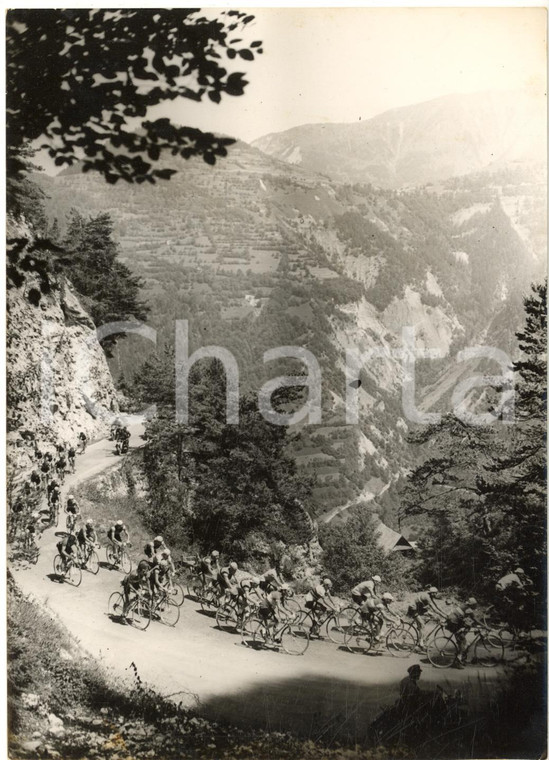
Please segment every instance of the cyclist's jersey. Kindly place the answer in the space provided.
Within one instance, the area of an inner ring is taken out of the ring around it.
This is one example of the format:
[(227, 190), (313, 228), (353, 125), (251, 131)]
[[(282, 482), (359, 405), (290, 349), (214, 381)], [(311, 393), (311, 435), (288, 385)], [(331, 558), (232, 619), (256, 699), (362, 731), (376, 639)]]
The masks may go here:
[(238, 585), (237, 590), (239, 598), (246, 601), (251, 591), (251, 585), (248, 579), (243, 579)]
[(143, 588), (144, 584), (143, 578), (136, 573), (124, 577), (126, 578), (122, 582), (123, 586), (128, 590), (138, 591)]
[(232, 576), (229, 567), (224, 567), (217, 573), (217, 581), (219, 585), (223, 588), (228, 589), (233, 589), (235, 581), (232, 580), (235, 578), (234, 573)]
[(375, 584), (373, 580), (368, 580), (358, 584), (351, 590), (351, 594), (353, 595), (366, 597), (375, 595)]
[(51, 494), (55, 488), (58, 488), (59, 486), (58, 482), (54, 479), (53, 479), (48, 483), (47, 488), (47, 492)]
[(74, 459), (76, 455), (76, 452), (74, 448), (72, 447), (71, 447), (68, 452), (68, 458), (70, 459)]
[(77, 534), (77, 537), (79, 544), (84, 544), (88, 541), (96, 541), (96, 537), (95, 528), (84, 526), (80, 528)]
[(48, 462), (46, 461), (44, 461), (41, 466), (41, 471), (46, 474), (50, 471), (50, 466)]
[(66, 460), (63, 458), (59, 458), (56, 464), (57, 469), (59, 469), (60, 470), (65, 468), (66, 466)]
[(381, 614), (381, 610), (380, 609), (381, 605), (372, 598), (367, 598), (360, 608), (361, 615), (365, 617), (369, 617)]
[(429, 595), (425, 592), (420, 592), (410, 604), (408, 610), (408, 615), (425, 615), (429, 611), (430, 605), (431, 600)]
[(326, 588), (321, 584), (311, 587), (305, 598), (307, 602), (313, 603), (317, 603), (319, 602), (323, 603), (327, 595)]
[(261, 590), (268, 594), (274, 590), (278, 590), (280, 586), (280, 582), (274, 570), (267, 570), (260, 579), (259, 586)]
[(261, 599), (259, 603), (259, 610), (265, 615), (271, 616), (275, 616), (276, 612), (277, 612), (279, 600), (277, 596), (272, 596), (278, 592), (271, 592)]
[(76, 546), (77, 542), (77, 538), (72, 534), (64, 538), (58, 545), (62, 547), (63, 551), (71, 553)]
[(31, 475), (31, 481), (36, 484), (36, 483), (40, 483), (40, 476), (37, 471), (33, 471)]
[(67, 502), (66, 508), (66, 512), (72, 514), (77, 514), (78, 508), (76, 501), (72, 500), (71, 500)]
[(120, 526), (116, 525), (110, 527), (108, 531), (107, 535), (110, 540), (115, 540), (119, 542), (122, 542), (125, 531), (125, 526)]
[(51, 493), (50, 497), (50, 501), (54, 504), (58, 503), (60, 498), (60, 492), (57, 488)]

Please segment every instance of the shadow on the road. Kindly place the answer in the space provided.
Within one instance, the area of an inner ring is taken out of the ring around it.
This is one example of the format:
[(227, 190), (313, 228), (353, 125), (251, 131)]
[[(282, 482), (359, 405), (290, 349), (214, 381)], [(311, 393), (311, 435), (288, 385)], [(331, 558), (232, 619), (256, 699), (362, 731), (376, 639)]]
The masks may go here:
[(60, 583), (63, 582), (63, 578), (55, 573), (50, 573), (45, 576), (51, 581)]
[(216, 610), (209, 610), (197, 609), (196, 612), (201, 615), (212, 618), (215, 618), (216, 612)]
[[(271, 732), (290, 732), (300, 737), (324, 744), (328, 747), (363, 745), (368, 746), (368, 727), (383, 709), (394, 704), (398, 698), (400, 680), (407, 676), (408, 661), (402, 660), (402, 672), (397, 678), (380, 683), (373, 673), (368, 674), (368, 660), (357, 658), (358, 663), (366, 663), (363, 681), (308, 674), (276, 681), (276, 671), (271, 679), (250, 688), (213, 697), (201, 703), (200, 712), (211, 720), (247, 726), (253, 725)], [(425, 746), (421, 756), (422, 760), (439, 760), (443, 757), (483, 757), (476, 754), (465, 754), (456, 748), (453, 755), (452, 739), (448, 739), (442, 751), (439, 745), (432, 751)], [(483, 691), (479, 689), (479, 680), (472, 672), (466, 680), (460, 680), (459, 685), (471, 707), (482, 698)], [(436, 683), (431, 680), (421, 687), (426, 691), (432, 691)], [(452, 687), (441, 674), (440, 683), (448, 692)], [(483, 694), (492, 693), (494, 684)], [(364, 683), (370, 676), (372, 683)]]

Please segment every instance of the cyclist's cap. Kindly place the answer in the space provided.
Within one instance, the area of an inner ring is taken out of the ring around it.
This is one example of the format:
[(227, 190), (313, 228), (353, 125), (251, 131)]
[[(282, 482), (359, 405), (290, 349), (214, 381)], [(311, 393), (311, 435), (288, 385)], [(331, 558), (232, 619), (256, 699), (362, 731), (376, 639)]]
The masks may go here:
[(241, 586), (250, 586), (252, 583), (252, 579), (248, 578), (241, 580)]
[(162, 556), (166, 556), (166, 557), (171, 555), (171, 551), (168, 549), (164, 550), (161, 552)]
[(388, 601), (394, 601), (394, 598), (392, 594), (388, 592), (387, 592), (382, 595), (382, 599)]
[(74, 499), (74, 496), (71, 494), (70, 493), (67, 497), (67, 499)]
[(471, 597), (467, 600), (466, 604), (470, 606), (474, 606), (478, 604), (477, 600), (473, 597)]
[(121, 526), (123, 525), (123, 521), (121, 520), (117, 520), (116, 523), (116, 525)]
[(163, 543), (163, 538), (160, 536), (158, 536), (154, 538), (154, 543)]
[(93, 524), (93, 520), (90, 518), (89, 517), (86, 521), (86, 525), (91, 525)]
[(419, 664), (414, 664), (407, 669), (407, 672), (411, 675), (416, 673), (420, 673), (423, 671), (422, 670)]
[(255, 577), (254, 577), (250, 579), (250, 581), (251, 585), (255, 586), (259, 585), (259, 579)]
[(38, 518), (39, 516), (39, 512), (35, 511), (32, 513), (32, 517), (34, 518)]
[(219, 557), (219, 551), (215, 550), (211, 552), (211, 557)]
[(433, 593), (438, 593), (438, 588), (434, 586), (432, 586), (428, 588), (428, 593), (432, 594)]
[(280, 588), (281, 591), (286, 591), (286, 592), (290, 590), (290, 588), (288, 584), (285, 583), (281, 585)]
[(517, 574), (525, 574), (525, 570), (520, 567), (514, 571), (516, 575)]
[(231, 562), (229, 565), (229, 569), (231, 569), (234, 571), (238, 570), (238, 566), (236, 562)]
[(329, 578), (325, 577), (322, 581), (323, 585), (331, 587), (332, 586), (332, 582)]
[(381, 582), (381, 577), (379, 575), (376, 575), (372, 576), (372, 578), (373, 581), (378, 583)]

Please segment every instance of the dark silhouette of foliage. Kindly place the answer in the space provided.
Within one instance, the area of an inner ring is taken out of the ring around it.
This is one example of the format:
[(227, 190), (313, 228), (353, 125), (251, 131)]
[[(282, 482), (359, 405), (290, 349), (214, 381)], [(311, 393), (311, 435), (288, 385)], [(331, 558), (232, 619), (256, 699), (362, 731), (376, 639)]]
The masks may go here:
[(491, 597), (497, 578), (519, 565), (525, 569), (532, 581), (531, 607), (523, 616), (531, 612), (533, 622), (539, 612), (545, 586), (546, 510), (546, 384), (547, 326), (546, 284), (533, 285), (531, 294), (525, 300), (525, 327), (517, 333), (522, 356), (513, 366), (515, 374), (515, 423), (511, 425), (472, 426), (449, 414), (441, 423), (418, 430), (411, 437), (412, 442), (421, 446), (425, 452), (425, 459), (409, 476), (403, 496), (403, 516), (423, 515), (424, 533), (419, 542), (423, 557), (422, 580), (443, 585), (457, 585)]
[(82, 161), (83, 171), (98, 170), (111, 184), (123, 179), (129, 182), (155, 182), (157, 178), (168, 179), (175, 171), (167, 167), (153, 168), (163, 155), (200, 156), (210, 165), (226, 154), (226, 149), (234, 140), (188, 127), (175, 125), (165, 118), (146, 120), (149, 107), (182, 97), (201, 102), (206, 95), (213, 103), (219, 103), (224, 95), (241, 96), (247, 83), (242, 72), (229, 70), (233, 59), (252, 61), (262, 50), (260, 40), (245, 44), (241, 37), (254, 16), (234, 10), (222, 11), (217, 19), (206, 18), (196, 9), (71, 9), (67, 10), (13, 9), (7, 14), (7, 144), (11, 165), (7, 169), (14, 176), (22, 170), (22, 158), (18, 152), (24, 144), (41, 139), (58, 166), (69, 165)]
[[(68, 226), (63, 246), (66, 251), (66, 273), (80, 295), (84, 304), (97, 327), (109, 323), (134, 319), (145, 320), (148, 310), (140, 299), (141, 279), (132, 274), (127, 266), (118, 260), (118, 246), (112, 238), (112, 220), (107, 212), (87, 219), (73, 209), (70, 214)], [(115, 342), (115, 336), (109, 336), (101, 342), (106, 349)], [(124, 335), (122, 330), (117, 336)]]

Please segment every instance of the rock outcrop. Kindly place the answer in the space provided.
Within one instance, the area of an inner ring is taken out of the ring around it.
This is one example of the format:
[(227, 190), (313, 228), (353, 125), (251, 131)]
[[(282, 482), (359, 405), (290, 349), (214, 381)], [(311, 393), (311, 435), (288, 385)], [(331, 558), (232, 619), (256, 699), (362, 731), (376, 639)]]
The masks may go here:
[(30, 456), (35, 442), (54, 443), (60, 440), (75, 443), (79, 432), (84, 430), (89, 440), (103, 435), (108, 427), (111, 414), (118, 411), (117, 395), (104, 353), (97, 339), (94, 323), (82, 306), (70, 282), (51, 265), (56, 252), (44, 248), (25, 223), (8, 220), (7, 359), (7, 389), (8, 457), (13, 475), (31, 466)]

